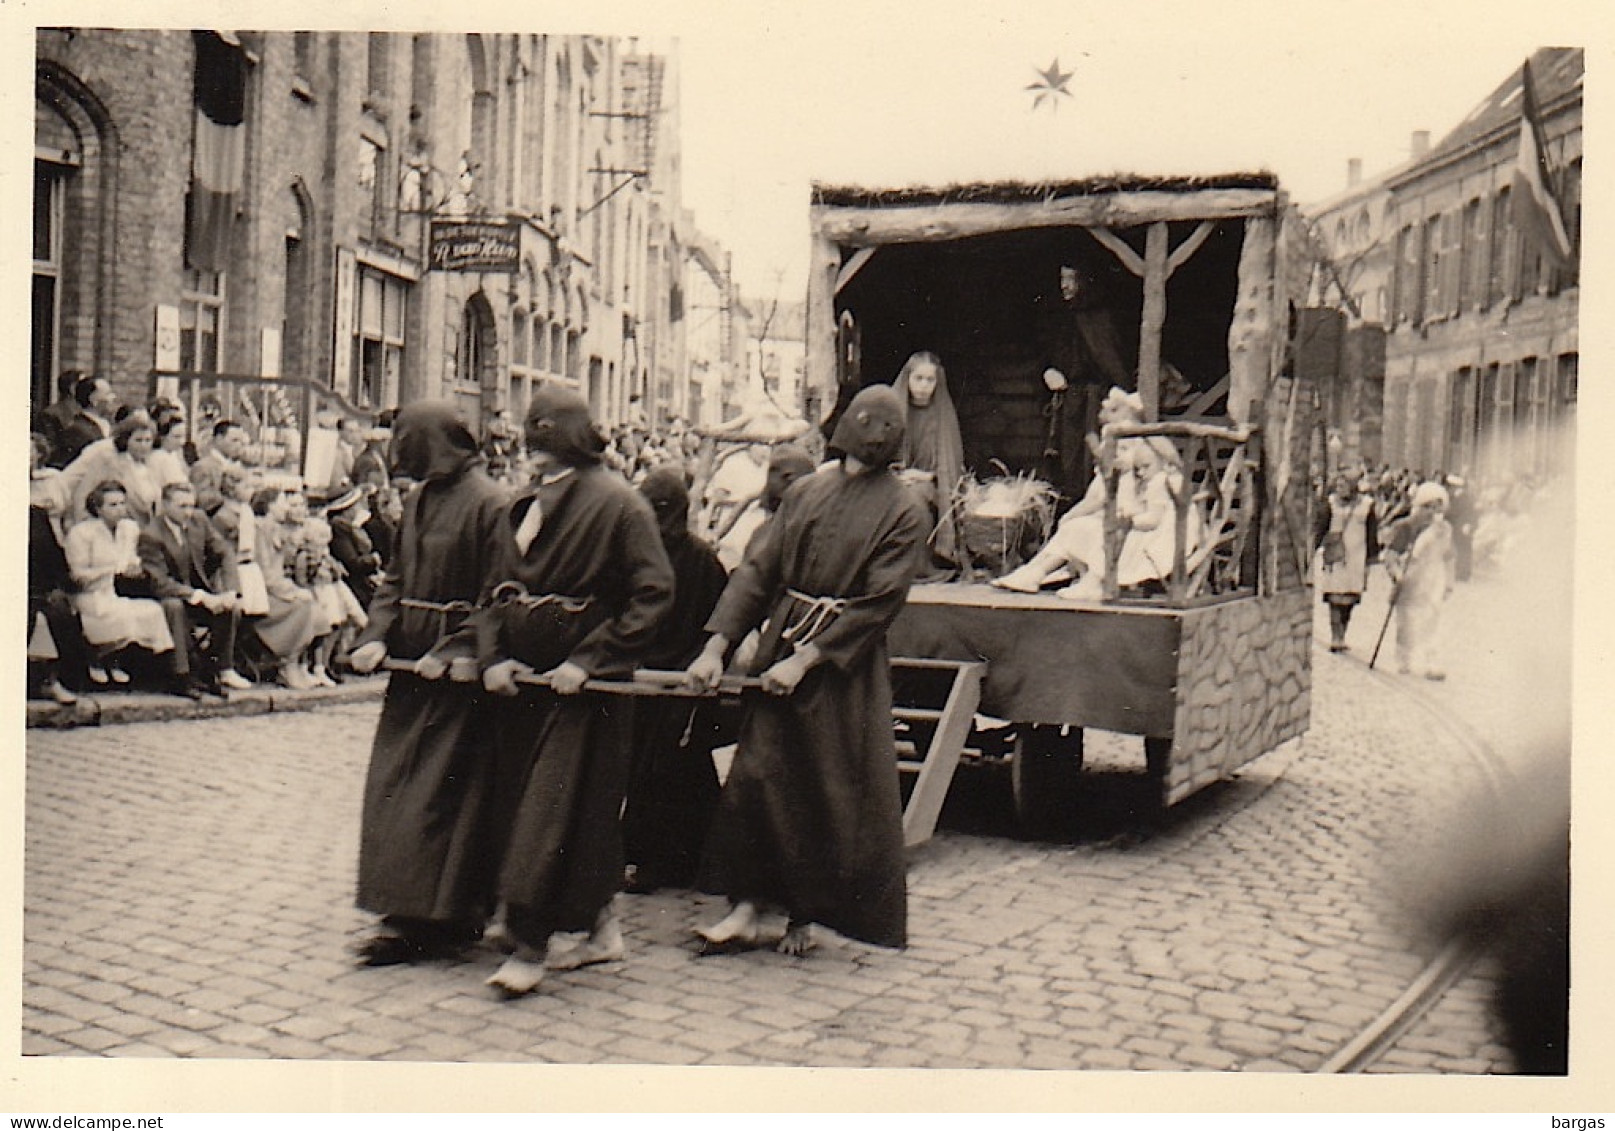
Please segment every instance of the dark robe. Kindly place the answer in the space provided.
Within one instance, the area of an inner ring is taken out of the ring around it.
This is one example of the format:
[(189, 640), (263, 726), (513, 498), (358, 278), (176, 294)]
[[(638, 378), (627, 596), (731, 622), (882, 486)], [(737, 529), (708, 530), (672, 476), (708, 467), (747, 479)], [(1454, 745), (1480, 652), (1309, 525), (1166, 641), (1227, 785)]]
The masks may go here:
[(1092, 478), (1096, 460), (1084, 437), (1099, 430), (1098, 412), (1109, 388), (1135, 389), (1137, 340), (1125, 338), (1120, 330), (1118, 312), (1106, 305), (1102, 296), (1088, 292), (1074, 300), (1064, 300), (1056, 293), (1035, 299), (1038, 366), (1031, 379), (1040, 384), (1043, 367), (1057, 368), (1068, 378), (1068, 387), (1049, 403), (1057, 418), (1045, 427), (1045, 451), (1040, 460), (1039, 473), (1057, 486), (1068, 506), (1081, 498)]
[(58, 653), (58, 673), (62, 682), (72, 690), (80, 691), (89, 689), (88, 670), (90, 654), (72, 598), (79, 588), (74, 580), (64, 551), (48, 512), (45, 508), (31, 505), (29, 509), (28, 574), (28, 632), (31, 637), (37, 616), (43, 615)]
[(900, 791), (894, 743), (886, 630), (902, 609), (927, 530), (924, 510), (907, 489), (886, 470), (849, 477), (838, 464), (793, 483), (760, 542), (736, 570), (707, 628), (734, 643), (769, 616), (753, 670), (759, 673), (790, 652), (781, 630), (802, 612), (788, 592), (849, 599), (845, 607), (813, 640), (823, 655), (790, 696), (748, 695), (738, 746), (709, 839), (703, 887), (736, 899), (782, 904), (795, 922), (812, 922), (875, 945), (902, 946), (906, 941), (906, 899)]
[[(364, 799), (358, 881), (358, 906), (391, 918), (439, 920), (480, 928), (491, 911), (502, 834), (494, 817), (501, 788), (487, 740), (485, 697), (479, 682), (426, 681), (408, 672), (392, 673), (374, 740)], [(390, 657), (417, 660), (463, 623), (467, 612), (442, 613), (406, 605), (405, 601), (475, 602), (494, 558), (503, 493), (477, 466), (466, 466), (456, 475), (426, 480), (407, 496), (397, 551), (369, 609), (369, 623), (354, 645), (385, 640)], [(437, 654), (453, 656), (452, 647)]]
[(360, 530), (368, 536), (374, 551), (384, 568), (391, 565), (398, 534), (398, 525), (379, 514), (373, 514)]
[(367, 533), (344, 517), (332, 516), (329, 521), (332, 533), (331, 552), (346, 572), (345, 581), (362, 607), (368, 609), (374, 599), (381, 561)]
[[(715, 701), (669, 697), (643, 699), (637, 703), (630, 772), (623, 819), (624, 846), (627, 860), (637, 866), (635, 889), (648, 890), (667, 885), (684, 886), (692, 883), (721, 788), (711, 753), (726, 728), (725, 709)], [(670, 538), (663, 533), (675, 580), (673, 605), (641, 663), (646, 668), (680, 671), (696, 658), (706, 638), (704, 628), (724, 589), (727, 574), (713, 549), (683, 528)]]
[[(488, 608), (477, 617), (477, 642), (482, 669), (506, 657), (531, 665), (540, 675), (569, 660), (595, 678), (627, 678), (638, 665), (672, 602), (673, 574), (649, 506), (617, 473), (598, 465), (585, 465), (554, 482), (529, 487), (512, 500), (500, 523), (500, 557), (486, 592)], [(586, 691), (566, 697), (538, 687), (524, 687), (516, 697), (488, 697), (501, 760), (518, 786), (509, 842), (499, 881), (499, 897), (507, 903), (507, 924), (519, 940), (538, 948), (555, 931), (586, 930), (621, 886), (624, 872), (620, 817), (628, 777), (634, 701), (629, 697)], [(542, 507), (543, 525), (523, 555), (514, 537), (534, 503)], [(510, 582), (520, 584), (528, 600), (509, 600)], [(551, 595), (569, 598), (569, 602), (531, 603)]]

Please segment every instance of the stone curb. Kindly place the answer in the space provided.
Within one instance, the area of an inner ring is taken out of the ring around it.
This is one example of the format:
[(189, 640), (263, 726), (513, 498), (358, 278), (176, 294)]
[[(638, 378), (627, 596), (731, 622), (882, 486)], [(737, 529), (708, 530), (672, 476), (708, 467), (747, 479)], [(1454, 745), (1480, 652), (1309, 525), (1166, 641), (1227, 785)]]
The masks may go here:
[(195, 701), (173, 695), (144, 692), (117, 692), (81, 695), (76, 705), (68, 706), (30, 700), (27, 706), (27, 727), (57, 729), (232, 716), (248, 716), (303, 710), (376, 700), (384, 693), (387, 681), (385, 675), (359, 678), (350, 677), (338, 687), (297, 690), (269, 685)]

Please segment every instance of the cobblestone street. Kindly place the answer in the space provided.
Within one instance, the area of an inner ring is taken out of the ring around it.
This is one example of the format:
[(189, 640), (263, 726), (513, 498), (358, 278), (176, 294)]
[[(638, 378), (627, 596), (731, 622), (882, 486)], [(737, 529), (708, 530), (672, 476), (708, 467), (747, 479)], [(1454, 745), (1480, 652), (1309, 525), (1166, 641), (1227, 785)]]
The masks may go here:
[[(1066, 843), (1037, 843), (1012, 835), (1004, 775), (984, 767), (961, 773), (943, 830), (911, 856), (911, 946), (893, 954), (833, 939), (805, 961), (765, 953), (704, 959), (694, 956), (688, 930), (711, 909), (689, 892), (619, 897), (630, 942), (625, 963), (554, 976), (536, 997), (509, 1005), (494, 1001), (480, 984), (496, 958), (415, 968), (357, 969), (348, 948), (366, 921), (351, 905), (359, 790), (377, 705), (372, 700), (298, 713), (29, 731), (24, 1055), (734, 1065), (1304, 1072), (1315, 1069), (1397, 997), (1428, 956), (1401, 906), (1393, 861), (1419, 860), (1442, 834), (1427, 818), (1483, 787), (1482, 767), (1437, 712), (1409, 708), (1405, 678), (1369, 671), (1363, 661), (1382, 607), (1372, 598), (1353, 628), (1354, 656), (1318, 654), (1312, 732), (1252, 764), (1237, 778), (1155, 818), (1126, 814), (1142, 786), (1142, 752), (1114, 735), (1093, 742), (1092, 814)], [(1482, 1008), (1485, 983), (1472, 980), (1376, 1067), (1378, 1072), (1487, 1073), (1509, 1070)], [(1454, 647), (1454, 677), (1439, 690), (1466, 700), (1463, 662), (1484, 651)], [(1460, 589), (1459, 604), (1486, 600), (1484, 582)]]

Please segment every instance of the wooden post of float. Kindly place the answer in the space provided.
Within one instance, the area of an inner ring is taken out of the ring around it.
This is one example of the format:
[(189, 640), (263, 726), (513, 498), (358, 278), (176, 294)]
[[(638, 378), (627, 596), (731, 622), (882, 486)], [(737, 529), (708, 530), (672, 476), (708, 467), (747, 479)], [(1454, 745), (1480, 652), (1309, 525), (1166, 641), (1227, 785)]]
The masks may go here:
[(1155, 422), (1159, 417), (1161, 338), (1166, 312), (1168, 225), (1164, 222), (1155, 222), (1147, 231), (1144, 265), (1142, 314), (1140, 328), (1138, 382), (1138, 392), (1143, 404), (1145, 422)]
[(1106, 228), (1089, 229), (1095, 239), (1112, 252), (1129, 271), (1143, 280), (1143, 291), (1137, 388), (1144, 407), (1144, 421), (1155, 422), (1159, 415), (1161, 340), (1166, 314), (1166, 284), (1175, 270), (1195, 253), (1210, 235), (1215, 226), (1212, 221), (1202, 220), (1194, 232), (1175, 250), (1170, 249), (1168, 224), (1164, 220), (1152, 223), (1146, 232), (1146, 252), (1142, 260), (1122, 239)]
[[(807, 286), (805, 379), (808, 385), (819, 392), (822, 411), (827, 413), (834, 404), (838, 393), (836, 375), (837, 331), (834, 294), (840, 259), (839, 247), (819, 231), (820, 211), (816, 208), (813, 213), (815, 224)], [(817, 428), (821, 420), (810, 421)]]

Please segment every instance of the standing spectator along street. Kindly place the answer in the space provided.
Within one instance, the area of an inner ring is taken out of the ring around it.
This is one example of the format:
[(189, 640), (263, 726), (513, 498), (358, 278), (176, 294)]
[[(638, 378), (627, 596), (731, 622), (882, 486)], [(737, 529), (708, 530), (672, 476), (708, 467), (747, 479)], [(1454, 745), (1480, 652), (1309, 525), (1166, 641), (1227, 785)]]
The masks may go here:
[(1346, 636), (1354, 609), (1360, 602), (1366, 587), (1369, 535), (1368, 528), (1373, 509), (1372, 497), (1359, 492), (1352, 477), (1341, 475), (1336, 477), (1323, 509), (1323, 528), (1318, 561), (1318, 587), (1328, 608), (1331, 633), (1330, 651), (1338, 653), (1347, 651)]

